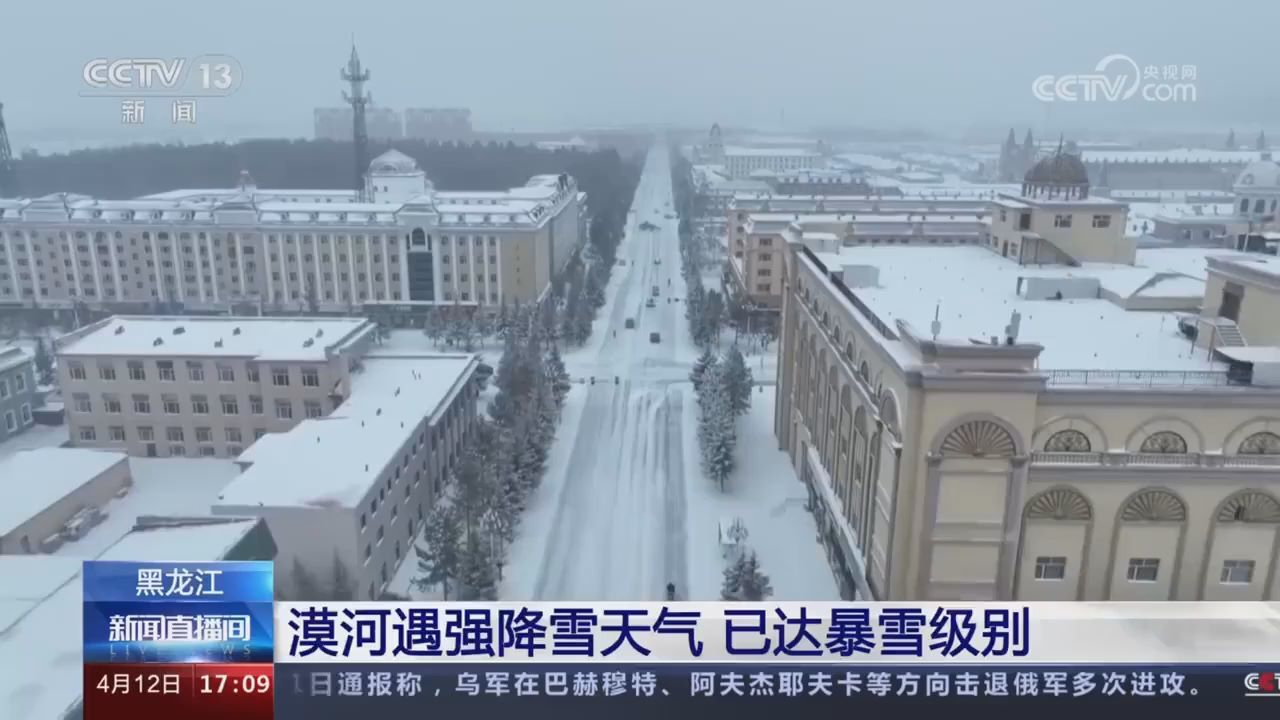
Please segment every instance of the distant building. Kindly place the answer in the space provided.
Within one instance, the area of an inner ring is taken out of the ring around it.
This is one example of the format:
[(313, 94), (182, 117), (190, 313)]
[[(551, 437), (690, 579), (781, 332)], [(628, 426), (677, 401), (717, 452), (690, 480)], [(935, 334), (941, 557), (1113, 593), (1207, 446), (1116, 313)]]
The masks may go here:
[(1111, 601), (1270, 600), (1280, 596), (1276, 549), (1280, 531), (1280, 497), (1268, 489), (1280, 466), (1280, 431), (1271, 415), (1280, 398), (1279, 281), (1272, 256), (1188, 248), (1141, 251), (1125, 235), (1126, 205), (1092, 195), (1086, 170), (1077, 156), (1059, 151), (1029, 169), (1021, 192), (994, 201), (989, 230), (976, 244), (830, 247), (804, 238), (789, 244), (782, 270), (783, 299), (775, 435), (807, 486), (822, 537), (846, 597), (882, 600), (1107, 600)]
[(34, 422), (32, 412), (37, 403), (36, 382), (34, 362), (34, 356), (20, 347), (11, 346), (0, 348), (0, 441), (16, 435), (31, 427)]
[[(353, 130), (353, 111), (351, 107), (319, 108), (314, 110), (315, 138), (345, 142), (351, 142)], [(368, 137), (372, 140), (387, 141), (399, 140), (405, 137), (404, 122), (399, 111), (388, 108), (371, 106), (366, 108), (366, 121)]]
[(1027, 130), (1025, 137), (1021, 144), (1016, 141), (1014, 129), (1010, 128), (1007, 138), (1001, 148), (997, 169), (998, 181), (1004, 183), (1017, 182), (1026, 174), (1037, 161), (1039, 157), (1039, 153), (1030, 129)]
[(261, 190), (246, 172), (233, 188), (176, 190), (131, 200), (104, 200), (63, 193), (32, 199), (0, 200), (0, 261), (0, 308), (69, 308), (78, 303), (106, 310), (148, 313), (183, 311), (350, 312), (368, 302), (469, 305), (495, 310), (504, 302), (536, 302), (587, 237), (586, 196), (569, 175), (535, 175), (522, 187), (498, 191), (438, 192), (417, 162), (394, 149), (371, 161), (361, 202), (355, 190)]
[(463, 108), (409, 108), (404, 111), (404, 132), (405, 138), (439, 142), (472, 140), (474, 133), (471, 121), (471, 110)]

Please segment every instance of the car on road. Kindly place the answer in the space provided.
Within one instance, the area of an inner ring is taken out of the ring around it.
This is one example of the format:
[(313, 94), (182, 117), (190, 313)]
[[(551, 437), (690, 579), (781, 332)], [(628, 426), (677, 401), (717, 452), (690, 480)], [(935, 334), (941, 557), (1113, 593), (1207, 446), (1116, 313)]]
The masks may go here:
[(655, 258), (654, 263), (656, 265), (661, 265), (661, 259), (659, 258)]
[(649, 298), (646, 302), (646, 307), (649, 308), (653, 308), (656, 306), (655, 301), (653, 298)]
[(635, 329), (635, 318), (627, 318), (625, 321), (625, 329)]
[(642, 231), (655, 231), (659, 229), (657, 225), (647, 221), (643, 221), (645, 222), (640, 223), (639, 228)]
[(651, 289), (651, 296), (655, 298), (659, 296), (660, 290), (658, 285), (654, 285)]
[(651, 332), (649, 336), (649, 342), (656, 344), (660, 343), (661, 339), (660, 337), (660, 333), (656, 332)]

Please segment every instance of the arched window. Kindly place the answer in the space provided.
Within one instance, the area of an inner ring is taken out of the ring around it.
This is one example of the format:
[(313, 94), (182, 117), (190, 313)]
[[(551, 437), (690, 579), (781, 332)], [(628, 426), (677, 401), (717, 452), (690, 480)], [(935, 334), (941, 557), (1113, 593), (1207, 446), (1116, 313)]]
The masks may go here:
[(1016, 452), (1015, 442), (1009, 433), (997, 423), (987, 420), (973, 420), (959, 425), (947, 435), (941, 446), (941, 450), (944, 455), (978, 457), (1013, 457)]
[(1280, 455), (1280, 435), (1266, 431), (1252, 434), (1242, 441), (1237, 451), (1238, 454), (1247, 455)]
[(1247, 523), (1280, 523), (1280, 504), (1274, 497), (1267, 493), (1255, 490), (1243, 490), (1234, 494), (1221, 505), (1216, 517), (1216, 521), (1222, 523), (1238, 522)]
[(1091, 451), (1091, 442), (1085, 434), (1077, 430), (1068, 429), (1056, 432), (1047, 439), (1044, 448), (1044, 452), (1086, 453)]
[(1080, 521), (1088, 522), (1093, 519), (1091, 506), (1081, 494), (1070, 488), (1060, 487), (1047, 490), (1033, 497), (1028, 503), (1026, 509), (1027, 520)]
[(859, 367), (859, 375), (863, 381), (869, 383), (870, 381), (870, 372), (868, 363), (864, 360)]
[(1159, 431), (1147, 437), (1142, 443), (1139, 451), (1143, 453), (1160, 454), (1185, 454), (1189, 450), (1184, 438), (1176, 432), (1170, 431)]
[(1127, 522), (1182, 522), (1186, 520), (1186, 507), (1179, 498), (1166, 490), (1153, 488), (1141, 491), (1132, 496), (1125, 504), (1121, 513), (1121, 520)]

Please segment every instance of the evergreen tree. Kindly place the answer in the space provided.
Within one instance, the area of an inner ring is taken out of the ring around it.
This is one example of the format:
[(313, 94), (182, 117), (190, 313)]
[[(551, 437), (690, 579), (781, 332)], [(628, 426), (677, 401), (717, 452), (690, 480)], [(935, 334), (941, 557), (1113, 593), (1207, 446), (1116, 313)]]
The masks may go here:
[(428, 310), (424, 324), (424, 333), (433, 343), (438, 350), (447, 332), (447, 325), (446, 318), (440, 307), (433, 307)]
[(440, 502), (427, 514), (423, 537), (426, 545), (415, 546), (420, 574), (414, 581), (414, 586), (423, 591), (440, 584), (444, 599), (448, 601), (451, 588), (459, 576), (461, 556), (461, 524), (457, 510), (449, 502)]
[(491, 488), (487, 486), (483, 465), (476, 448), (472, 447), (463, 451), (462, 455), (454, 470), (454, 481), (456, 505), (466, 535), (474, 532), (492, 496)]
[(721, 599), (725, 601), (737, 601), (741, 600), (743, 577), (745, 573), (745, 555), (739, 554), (732, 563), (726, 566), (723, 572)]
[(546, 369), (547, 377), (551, 384), (557, 407), (562, 407), (565, 398), (571, 388), (571, 382), (558, 348), (553, 345), (548, 354), (546, 361)]
[(508, 310), (508, 305), (504, 296), (494, 323), (494, 333), (497, 337), (505, 342), (511, 327), (511, 317)]
[(494, 334), (495, 320), (488, 314), (482, 311), (477, 311), (472, 314), (472, 328), (476, 342), (482, 343)]
[(292, 564), (291, 573), (294, 590), (291, 594), (296, 601), (319, 601), (327, 599), (327, 594), (315, 576), (295, 557)]
[(48, 348), (45, 338), (42, 336), (38, 338), (35, 353), (34, 362), (38, 377), (38, 384), (45, 385), (52, 385), (54, 382), (54, 363), (53, 358)]
[(694, 387), (695, 393), (700, 393), (705, 374), (717, 364), (719, 360), (716, 354), (710, 348), (706, 348), (696, 362), (690, 374), (690, 379)]
[(724, 413), (717, 420), (715, 429), (712, 434), (713, 440), (708, 459), (710, 475), (721, 491), (725, 490), (728, 478), (735, 468), (734, 450), (736, 445), (736, 436), (731, 413)]
[(773, 593), (769, 577), (762, 572), (757, 555), (754, 551), (746, 554), (743, 563), (742, 575), (739, 586), (741, 599), (747, 601), (760, 601), (767, 600)]
[(448, 314), (447, 339), (448, 344), (453, 347), (462, 347), (466, 342), (469, 333), (468, 322), (465, 312), (459, 300), (455, 300), (453, 305)]
[(472, 532), (469, 536), (463, 548), (462, 569), (460, 580), (466, 591), (466, 599), (472, 601), (492, 601), (497, 599), (497, 584), (489, 544), (479, 533)]
[(504, 342), (504, 348), (495, 371), (494, 382), (498, 389), (502, 392), (514, 395), (517, 391), (517, 367), (521, 360), (519, 339), (515, 332), (508, 332)]
[(506, 428), (513, 427), (519, 416), (519, 410), (511, 395), (503, 391), (499, 391), (488, 406), (488, 412), (493, 421)]
[(734, 415), (743, 415), (750, 407), (752, 394), (753, 380), (751, 371), (746, 365), (744, 357), (735, 344), (730, 349), (725, 357), (724, 378), (731, 405)]
[(346, 566), (335, 551), (333, 569), (333, 586), (328, 598), (334, 601), (350, 601), (354, 599), (355, 591), (354, 582)]

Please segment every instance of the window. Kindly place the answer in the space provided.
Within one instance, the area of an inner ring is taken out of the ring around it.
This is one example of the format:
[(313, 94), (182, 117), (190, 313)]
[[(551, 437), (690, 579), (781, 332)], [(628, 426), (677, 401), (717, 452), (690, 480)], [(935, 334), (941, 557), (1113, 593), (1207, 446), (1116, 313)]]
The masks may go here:
[(243, 451), (243, 447), (239, 445), (232, 444), (227, 446), (228, 455), (234, 457), (240, 455)]
[(225, 428), (225, 438), (228, 443), (242, 443), (242, 434), (240, 428), (236, 427)]
[(361, 513), (360, 518), (360, 529), (363, 531), (367, 526), (367, 516), (365, 513)]
[(1066, 557), (1058, 556), (1041, 556), (1036, 558), (1034, 576), (1036, 580), (1056, 581), (1064, 579), (1065, 575), (1066, 561)]
[(1224, 560), (1220, 576), (1220, 584), (1249, 584), (1252, 580), (1256, 564), (1254, 560), (1229, 560)]
[(1070, 228), (1072, 225), (1072, 215), (1068, 214), (1060, 214), (1054, 216), (1054, 226), (1060, 228)]
[(305, 416), (308, 418), (318, 418), (322, 416), (322, 407), (319, 401), (308, 400), (304, 402)]
[(259, 372), (257, 368), (251, 366), (247, 368), (247, 374), (249, 381), (254, 382), (259, 382), (260, 380)]
[(186, 456), (186, 450), (185, 446), (181, 445), (170, 445), (169, 450), (171, 456)]
[(203, 395), (192, 395), (191, 397), (193, 413), (199, 415), (207, 415), (209, 412), (209, 405), (207, 396)]
[(13, 384), (14, 392), (16, 393), (25, 391), (27, 387), (25, 375), (20, 373), (13, 377)]
[(154, 441), (154, 429), (150, 426), (138, 426), (136, 430), (139, 442), (150, 442)]
[(196, 441), (202, 443), (207, 443), (212, 442), (212, 432), (210, 427), (197, 427), (195, 431), (196, 437)]
[(83, 380), (87, 378), (87, 375), (83, 364), (77, 361), (73, 361), (69, 363), (68, 368), (70, 378), (76, 380)]
[(312, 387), (319, 387), (319, 374), (317, 369), (302, 369), (302, 382), (303, 386)]
[(292, 405), (290, 401), (286, 400), (275, 400), (275, 413), (277, 418), (282, 419), (292, 419), (293, 415)]
[(92, 442), (96, 440), (96, 429), (93, 427), (82, 427), (79, 431), (79, 437), (81, 441)]
[(1130, 582), (1154, 582), (1157, 580), (1160, 560), (1156, 558), (1130, 558), (1128, 566), (1126, 576)]
[(172, 443), (177, 442), (184, 442), (184, 431), (182, 427), (166, 427), (166, 436), (168, 441)]
[(199, 455), (203, 457), (212, 457), (216, 456), (216, 448), (211, 445), (203, 445), (199, 447)]
[(186, 363), (189, 379), (194, 382), (202, 382), (204, 379), (204, 373), (203, 364), (197, 361), (188, 361)]
[(273, 385), (278, 386), (289, 386), (289, 377), (288, 368), (284, 367), (273, 367), (272, 370)]
[(116, 378), (116, 372), (113, 364), (106, 362), (100, 362), (98, 365), (100, 379), (107, 381), (114, 381)]
[(20, 409), (21, 419), (24, 425), (30, 425), (33, 421), (31, 406), (28, 404), (23, 404)]
[(251, 415), (260, 415), (264, 414), (263, 398), (259, 396), (250, 396)]
[(218, 364), (217, 367), (218, 377), (220, 382), (234, 382), (235, 378), (234, 370), (231, 366)]
[(75, 412), (84, 413), (88, 413), (92, 412), (92, 404), (88, 395), (83, 393), (77, 393), (73, 395), (73, 407)]
[(176, 415), (181, 413), (181, 409), (178, 397), (174, 395), (162, 395), (162, 402), (165, 414), (172, 415)]
[(254, 436), (255, 440), (261, 439), (263, 437), (268, 433), (265, 429), (257, 428), (254, 431)]
[(17, 430), (17, 419), (13, 411), (9, 411), (5, 413), (5, 426), (7, 431), (11, 432)]
[(118, 396), (110, 394), (104, 394), (103, 399), (104, 409), (107, 414), (120, 414), (122, 411), (121, 403)]
[(149, 414), (151, 409), (148, 395), (133, 395), (133, 409), (136, 414)]
[[(367, 563), (371, 558), (371, 545), (366, 543), (364, 557)], [(373, 593), (371, 588), (370, 593), (371, 597)]]
[(145, 369), (141, 361), (130, 361), (127, 363), (129, 378), (134, 381), (145, 381), (146, 377)]
[(0, 399), (9, 397), (10, 393), (9, 385), (7, 381), (8, 380), (0, 379)]
[(121, 426), (111, 426), (109, 429), (109, 439), (113, 442), (127, 442), (125, 428)]
[(160, 380), (172, 382), (176, 380), (173, 364), (171, 361), (157, 361), (157, 367), (160, 379)]
[(1111, 224), (1111, 215), (1094, 215), (1092, 218), (1092, 228), (1109, 228)]

